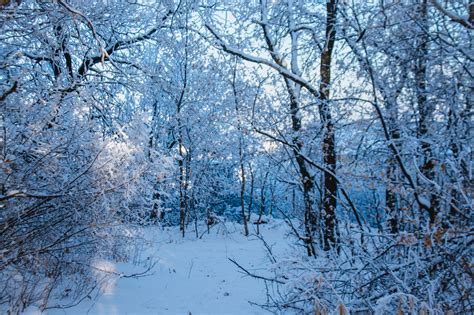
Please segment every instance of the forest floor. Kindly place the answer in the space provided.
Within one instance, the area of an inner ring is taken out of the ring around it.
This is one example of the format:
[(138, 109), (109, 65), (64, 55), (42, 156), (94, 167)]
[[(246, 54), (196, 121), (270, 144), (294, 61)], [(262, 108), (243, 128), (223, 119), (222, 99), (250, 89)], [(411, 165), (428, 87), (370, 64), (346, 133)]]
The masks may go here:
[[(109, 315), (122, 314), (180, 314), (184, 315), (213, 314), (269, 314), (267, 311), (249, 302), (264, 303), (266, 299), (265, 282), (245, 275), (229, 259), (233, 259), (243, 267), (255, 273), (265, 274), (265, 269), (270, 263), (264, 244), (256, 235), (255, 226), (250, 226), (251, 235), (247, 238), (243, 234), (241, 225), (230, 223), (219, 223), (211, 229), (210, 234), (204, 233), (201, 238), (196, 238), (195, 233), (190, 231), (184, 239), (176, 228), (147, 228), (144, 234), (145, 239), (153, 246), (145, 250), (138, 250), (141, 259), (148, 257), (157, 263), (147, 276), (135, 278), (115, 277), (102, 285), (102, 293), (95, 298), (87, 299), (74, 308), (49, 310), (47, 314), (105, 314)], [(267, 224), (261, 225), (261, 234), (277, 255), (287, 251), (289, 244), (287, 235), (288, 229), (283, 221), (274, 220)], [(131, 274), (140, 272), (140, 267), (132, 263), (118, 264), (103, 261), (98, 263), (96, 267), (123, 274)], [(205, 231), (203, 226), (200, 233)]]

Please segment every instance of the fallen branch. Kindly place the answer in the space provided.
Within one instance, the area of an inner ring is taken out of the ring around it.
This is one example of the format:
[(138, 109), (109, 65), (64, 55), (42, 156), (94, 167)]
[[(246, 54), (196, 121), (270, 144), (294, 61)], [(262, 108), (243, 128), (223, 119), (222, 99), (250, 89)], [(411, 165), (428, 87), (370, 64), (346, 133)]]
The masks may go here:
[(275, 282), (279, 284), (285, 284), (285, 282), (275, 279), (269, 278), (262, 276), (254, 274), (250, 272), (239, 264), (234, 260), (230, 258), (227, 258), (241, 270), (246, 274), (254, 278), (261, 279), (266, 281)]

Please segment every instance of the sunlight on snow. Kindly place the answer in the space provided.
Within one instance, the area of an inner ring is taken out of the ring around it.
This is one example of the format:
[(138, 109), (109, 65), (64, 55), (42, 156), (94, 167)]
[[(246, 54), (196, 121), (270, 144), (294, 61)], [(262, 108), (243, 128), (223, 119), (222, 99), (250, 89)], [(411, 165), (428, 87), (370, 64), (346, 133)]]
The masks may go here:
[(100, 283), (100, 287), (101, 291), (104, 295), (113, 295), (116, 285), (117, 278), (115, 276), (117, 273), (115, 264), (111, 262), (101, 259), (93, 262), (93, 266), (94, 274)]

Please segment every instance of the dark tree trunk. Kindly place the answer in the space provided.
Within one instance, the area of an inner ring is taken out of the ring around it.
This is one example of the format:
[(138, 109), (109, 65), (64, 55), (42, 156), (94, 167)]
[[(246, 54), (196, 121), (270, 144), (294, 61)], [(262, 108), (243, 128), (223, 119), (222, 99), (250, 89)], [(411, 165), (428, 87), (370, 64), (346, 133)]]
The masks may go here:
[(254, 181), (255, 181), (254, 177), (254, 173), (250, 164), (249, 162), (250, 183), (250, 185), (249, 202), (247, 212), (247, 222), (250, 222), (251, 220), (251, 212), (253, 203), (254, 185)]
[[(283, 76), (284, 81), (290, 98), (290, 116), (294, 135), (292, 139), (293, 153), (298, 166), (298, 169), (303, 190), (304, 208), (304, 212), (305, 242), (307, 249), (308, 256), (314, 256), (315, 252), (314, 245), (314, 231), (317, 227), (317, 221), (313, 209), (313, 203), (311, 194), (314, 186), (314, 179), (310, 174), (303, 155), (302, 154), (303, 143), (299, 137), (301, 126), (301, 119), (298, 114), (299, 110), (299, 101), (297, 91), (301, 88), (298, 84)], [(283, 66), (282, 60), (277, 53), (266, 24), (261, 24), (267, 46), (273, 60), (278, 65)], [(292, 72), (298, 73), (297, 56), (292, 56)], [(296, 43), (297, 37), (292, 34), (292, 45)], [(262, 21), (267, 19), (262, 10)], [(295, 208), (295, 199), (293, 193), (293, 208)], [(296, 54), (296, 51), (292, 51), (292, 54)], [(288, 18), (290, 24), (291, 17)], [(294, 30), (289, 31), (293, 32)]]
[[(315, 252), (313, 243), (314, 241), (314, 231), (317, 226), (317, 220), (313, 210), (313, 202), (311, 194), (314, 187), (314, 179), (310, 174), (303, 156), (302, 157), (301, 152), (303, 145), (299, 138), (296, 135), (293, 139), (293, 144), (294, 146), (293, 153), (297, 162), (300, 174), (300, 178), (303, 190), (304, 210), (305, 241), (307, 246), (307, 250), (308, 256), (314, 256)], [(290, 105), (291, 112), (292, 128), (295, 133), (299, 133), (301, 126), (301, 120), (298, 115), (299, 108), (296, 99), (292, 98)]]
[(245, 170), (244, 165), (242, 159), (242, 148), (240, 145), (239, 150), (239, 154), (241, 157), (240, 167), (241, 175), (241, 183), (240, 196), (241, 210), (241, 214), (243, 219), (244, 231), (245, 236), (249, 235), (248, 225), (246, 216), (245, 211), (245, 181), (246, 183), (245, 174)]
[(182, 145), (182, 140), (178, 140), (179, 149), (180, 157), (178, 161), (179, 171), (179, 181), (180, 185), (179, 196), (180, 220), (180, 228), (183, 237), (185, 236), (186, 222), (186, 185), (185, 174), (184, 159)]
[(321, 59), (320, 72), (321, 76), (320, 91), (320, 103), (319, 108), (322, 124), (323, 122), (323, 138), (322, 147), (324, 166), (327, 171), (324, 172), (323, 207), (324, 229), (324, 250), (328, 250), (336, 246), (335, 230), (337, 199), (337, 181), (333, 174), (336, 174), (336, 158), (335, 135), (334, 125), (328, 102), (330, 92), (332, 55), (335, 42), (336, 30), (337, 0), (327, 1), (326, 41), (324, 48), (321, 54)]
[[(6, 108), (6, 98), (12, 93), (16, 92), (18, 84), (16, 80), (11, 87), (0, 96), (0, 127), (1, 125), (0, 134), (0, 162), (4, 162), (7, 158), (6, 155), (7, 131), (5, 122)], [(0, 195), (6, 195), (6, 189), (5, 184), (2, 179), (0, 182)]]
[[(397, 234), (399, 231), (399, 221), (397, 201), (397, 164), (394, 157), (390, 157), (387, 162), (387, 180), (388, 180), (385, 192), (385, 201), (387, 217), (387, 222), (390, 233)], [(393, 133), (392, 134), (392, 139), (395, 139)]]
[(259, 214), (258, 218), (256, 222), (257, 228), (257, 235), (261, 234), (260, 233), (260, 224), (262, 224), (262, 215), (264, 214), (265, 208), (265, 188), (268, 175), (268, 171), (265, 175), (260, 191), (260, 201)]
[[(398, 196), (398, 187), (399, 183), (398, 168), (398, 164), (395, 155), (391, 155), (387, 160), (387, 166), (386, 170), (387, 174), (387, 182), (385, 192), (385, 208), (387, 216), (387, 224), (390, 233), (397, 234), (400, 230), (400, 224)], [(387, 126), (391, 141), (393, 146), (397, 147), (401, 136), (398, 124), (398, 107), (396, 102), (387, 101), (385, 104), (387, 112)]]
[[(242, 123), (240, 117), (239, 107), (238, 94), (236, 86), (236, 74), (237, 68), (236, 64), (233, 70), (232, 85), (232, 89), (234, 98), (235, 108), (237, 120), (237, 127), (239, 134), (239, 160), (241, 176), (240, 200), (241, 206), (241, 213), (243, 221), (244, 228), (244, 232), (245, 236), (249, 236), (248, 221), (246, 216), (245, 205), (245, 192), (246, 178), (244, 162), (244, 140), (243, 136)], [(253, 189), (253, 176), (251, 173), (252, 179), (252, 191)], [(250, 205), (249, 206), (249, 212), (250, 210)]]
[(313, 208), (313, 202), (311, 194), (313, 190), (314, 184), (313, 179), (310, 175), (303, 158), (298, 152), (294, 152), (299, 168), (303, 188), (304, 212), (304, 219), (305, 233), (307, 248), (308, 256), (314, 256), (315, 252), (314, 245), (314, 233), (317, 226), (317, 219), (314, 213)]
[[(419, 114), (419, 120), (418, 133), (421, 143), (421, 148), (423, 156), (423, 164), (421, 167), (421, 172), (429, 181), (434, 182), (435, 178), (435, 161), (430, 143), (426, 139), (429, 135), (428, 123), (433, 120), (434, 104), (427, 101), (427, 80), (426, 82), (427, 70), (428, 34), (428, 11), (427, 0), (422, 0), (418, 7), (419, 13), (421, 30), (418, 38), (419, 42), (417, 49), (418, 54), (416, 62), (415, 71), (417, 102)], [(439, 197), (437, 193), (432, 191), (436, 189), (433, 184), (429, 183), (424, 185), (427, 189), (431, 191), (430, 196), (430, 204), (428, 208), (429, 220), (431, 225), (435, 224), (439, 206)]]

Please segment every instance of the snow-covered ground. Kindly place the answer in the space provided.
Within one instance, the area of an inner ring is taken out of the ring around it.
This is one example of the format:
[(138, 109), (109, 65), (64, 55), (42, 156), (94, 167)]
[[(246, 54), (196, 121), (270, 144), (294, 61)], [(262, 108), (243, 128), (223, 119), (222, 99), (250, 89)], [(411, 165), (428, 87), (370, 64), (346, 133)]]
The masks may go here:
[[(149, 228), (144, 235), (153, 247), (142, 253), (157, 262), (149, 276), (137, 278), (116, 278), (103, 285), (102, 294), (96, 298), (85, 300), (74, 308), (49, 310), (47, 314), (163, 314), (269, 314), (265, 310), (248, 302), (265, 302), (265, 287), (262, 281), (243, 275), (228, 258), (234, 259), (242, 266), (256, 272), (264, 273), (264, 267), (270, 263), (263, 242), (254, 235), (247, 237), (243, 236), (241, 226), (233, 223), (215, 225), (208, 236), (206, 232), (200, 240), (190, 231), (185, 239), (181, 238), (177, 229), (173, 228), (162, 230), (158, 228)], [(284, 222), (274, 221), (261, 226), (261, 234), (277, 254), (287, 250), (288, 243), (287, 230)], [(97, 267), (120, 273), (130, 274), (140, 271), (140, 267), (132, 264), (113, 264), (109, 262), (99, 262)], [(255, 228), (252, 224), (250, 231), (255, 235)]]

